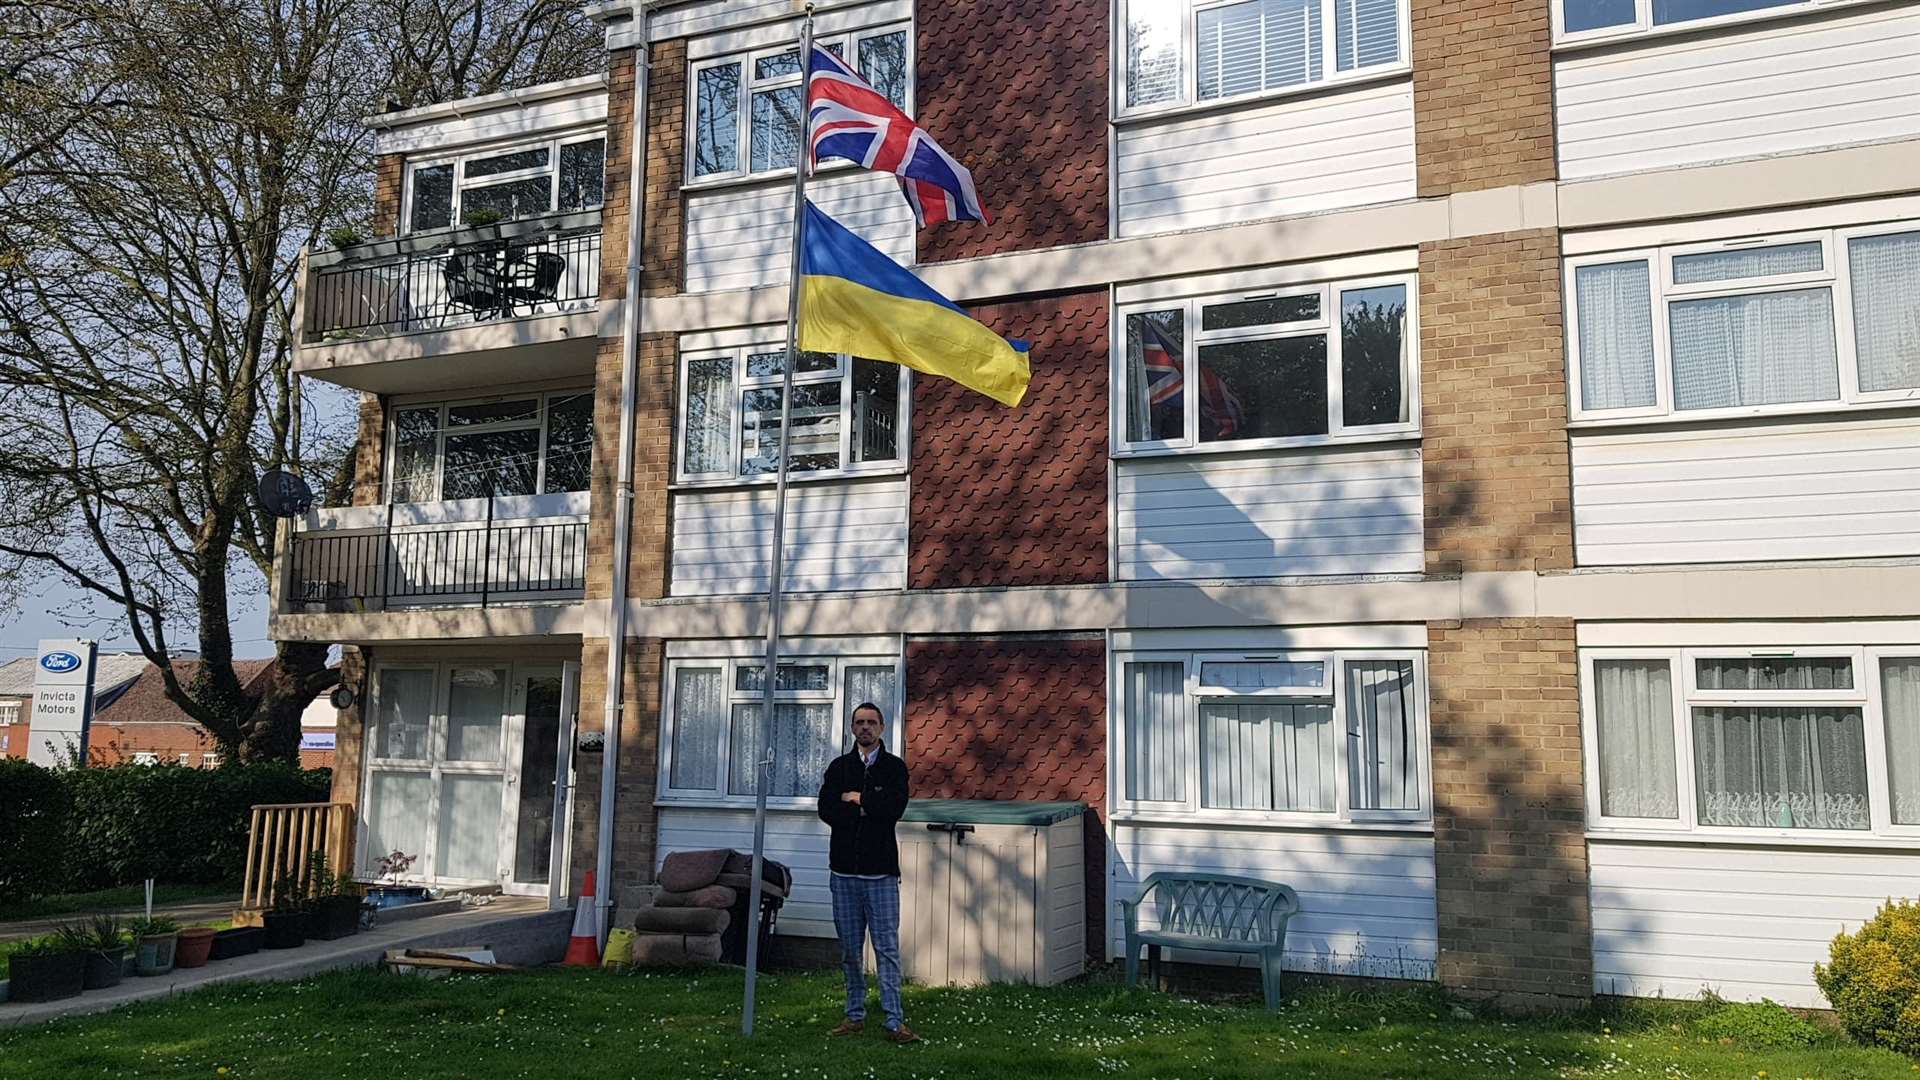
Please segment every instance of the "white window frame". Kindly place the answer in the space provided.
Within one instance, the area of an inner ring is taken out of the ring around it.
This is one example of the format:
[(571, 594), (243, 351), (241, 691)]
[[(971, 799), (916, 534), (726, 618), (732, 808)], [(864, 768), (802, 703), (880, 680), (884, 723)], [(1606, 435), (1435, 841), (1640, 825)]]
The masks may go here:
[[(468, 188), (478, 188), (544, 175), (549, 177), (548, 216), (557, 212), (561, 149), (565, 146), (607, 139), (604, 129), (568, 133), (539, 139), (495, 144), (448, 154), (425, 155), (405, 160), (405, 175), (398, 232), (403, 235), (411, 234), (416, 170), (447, 165), (454, 166), (449, 226), (435, 232), (462, 229), (462, 193)], [(489, 175), (469, 184), (465, 178), (466, 163), (544, 147), (548, 150), (548, 164), (542, 167)], [(599, 206), (583, 208), (582, 213), (601, 209), (604, 203)]]
[[(1263, 649), (1237, 652), (1146, 650), (1113, 652), (1109, 679), (1114, 705), (1110, 722), (1110, 740), (1114, 748), (1110, 761), (1111, 795), (1116, 815), (1163, 821), (1242, 825), (1425, 827), (1431, 823), (1433, 805), (1430, 730), (1430, 704), (1425, 651), (1404, 649), (1351, 649), (1329, 650)], [(1257, 702), (1329, 703), (1334, 727), (1334, 808), (1329, 811), (1294, 811), (1208, 808), (1203, 806), (1199, 710), (1207, 702)], [(1413, 736), (1419, 746), (1414, 784), (1422, 805), (1412, 810), (1354, 809), (1349, 768), (1346, 672), (1349, 662), (1402, 661), (1412, 665)], [(1182, 802), (1132, 799), (1126, 789), (1132, 750), (1127, 737), (1128, 684), (1126, 666), (1143, 663), (1181, 663), (1184, 675), (1182, 722), (1188, 731), (1183, 778), (1186, 797)], [(1205, 686), (1199, 681), (1202, 662), (1271, 661), (1322, 661), (1327, 684), (1322, 688), (1274, 688), (1247, 690)]]
[[(717, 807), (754, 807), (755, 796), (729, 793), (729, 783), (733, 767), (731, 737), (733, 708), (740, 704), (758, 704), (764, 700), (762, 690), (738, 690), (739, 670), (764, 666), (764, 653), (747, 656), (678, 656), (668, 659), (663, 688), (656, 804)], [(673, 751), (678, 724), (677, 689), (680, 672), (686, 669), (710, 670), (721, 669), (724, 692), (723, 711), (716, 736), (720, 744), (716, 764), (716, 787), (704, 789), (675, 787), (672, 782)], [(906, 685), (903, 653), (782, 654), (780, 666), (829, 666), (830, 691), (775, 691), (776, 701), (831, 703), (843, 752), (850, 739), (850, 711), (862, 702), (847, 700), (846, 673), (849, 667), (893, 667), (896, 699), (892, 702), (874, 702), (886, 713), (881, 741), (889, 752), (904, 758), (903, 713)], [(768, 795), (767, 806), (778, 809), (809, 810), (817, 806), (816, 796), (793, 797)]]
[[(1114, 458), (1233, 452), (1403, 440), (1420, 435), (1420, 361), (1417, 275), (1388, 274), (1193, 296), (1172, 295), (1165, 299), (1143, 299), (1115, 306), (1110, 365), (1110, 442)], [(1199, 393), (1183, 393), (1183, 438), (1128, 441), (1127, 317), (1171, 310), (1183, 312), (1183, 371), (1198, 372), (1199, 350), (1203, 345), (1325, 335), (1327, 339), (1328, 433), (1255, 439), (1199, 441)], [(1397, 285), (1406, 292), (1406, 320), (1403, 334), (1402, 393), (1408, 419), (1398, 423), (1349, 427), (1344, 424), (1343, 346), (1339, 305), (1342, 292)], [(1321, 313), (1316, 319), (1201, 332), (1202, 311), (1211, 305), (1317, 294)]]
[(1655, 25), (1652, 20), (1652, 0), (1636, 0), (1633, 22), (1569, 33), (1565, 27), (1564, 0), (1550, 0), (1553, 44), (1570, 46), (1605, 43), (1632, 37), (1659, 37), (1757, 22), (1781, 20), (1838, 7), (1856, 6), (1873, 0), (1802, 0), (1754, 10)]
[[(780, 44), (705, 58), (689, 64), (687, 91), (688, 133), (682, 181), (686, 187), (701, 187), (743, 180), (793, 175), (794, 165), (755, 171), (752, 167), (752, 99), (754, 92), (801, 85), (806, 70), (805, 57), (798, 72), (762, 79), (754, 78), (754, 66), (759, 60), (797, 50), (798, 38)], [(695, 173), (699, 79), (703, 71), (733, 65), (741, 67), (735, 109), (737, 126), (735, 168), (699, 175)], [(890, 22), (853, 31), (816, 36), (814, 43), (822, 47), (842, 45), (841, 57), (859, 71), (859, 44), (868, 39), (896, 33), (904, 34), (907, 78), (904, 113), (914, 117), (917, 87), (915, 76), (915, 36), (912, 22)], [(807, 153), (806, 123), (803, 90), (801, 154)], [(852, 168), (852, 163), (835, 161), (818, 164), (815, 174), (835, 166)]]
[(1127, 104), (1127, 7), (1135, 0), (1115, 0), (1111, 12), (1112, 38), (1110, 50), (1113, 61), (1110, 78), (1112, 115), (1120, 121), (1200, 110), (1226, 108), (1317, 92), (1329, 87), (1405, 76), (1411, 72), (1410, 47), (1410, 3), (1406, 0), (1396, 0), (1398, 60), (1343, 72), (1335, 70), (1337, 63), (1336, 0), (1319, 0), (1321, 25), (1321, 76), (1287, 87), (1259, 90), (1201, 100), (1198, 96), (1198, 19), (1200, 10), (1231, 6), (1246, 0), (1183, 0), (1180, 49), (1181, 74), (1179, 90), (1173, 100), (1132, 107)]
[(141, 751), (133, 753), (131, 757), (132, 763), (138, 765), (156, 766), (160, 763), (156, 752)]
[[(1920, 387), (1875, 391), (1860, 390), (1858, 346), (1852, 311), (1850, 241), (1865, 237), (1920, 232), (1920, 219), (1846, 228), (1791, 231), (1705, 242), (1625, 249), (1567, 257), (1562, 261), (1567, 353), (1569, 357), (1569, 424), (1595, 428), (1625, 422), (1670, 421), (1678, 423), (1741, 417), (1788, 416), (1844, 412), (1920, 402)], [(1683, 410), (1675, 408), (1669, 306), (1675, 302), (1725, 296), (1737, 296), (1805, 290), (1810, 287), (1831, 290), (1839, 396), (1835, 399)], [(1591, 410), (1583, 402), (1577, 271), (1584, 267), (1640, 261), (1648, 263), (1656, 394), (1653, 405)], [(1673, 259), (1679, 256), (1808, 242), (1819, 241), (1823, 254), (1823, 270), (1758, 278), (1679, 285), (1673, 282)]]
[[(1587, 826), (1589, 833), (1667, 836), (1702, 842), (1718, 840), (1733, 844), (1760, 840), (1817, 845), (1867, 845), (1891, 839), (1907, 845), (1920, 837), (1920, 824), (1893, 825), (1880, 670), (1883, 659), (1920, 659), (1920, 645), (1861, 648), (1854, 646), (1760, 646), (1740, 648), (1665, 648), (1583, 647), (1578, 651)], [(1866, 829), (1809, 829), (1703, 825), (1699, 823), (1691, 711), (1694, 706), (1790, 707), (1796, 704), (1853, 706), (1861, 711), (1865, 749), (1870, 828)], [(1595, 661), (1620, 660), (1668, 663), (1672, 690), (1677, 818), (1667, 819), (1610, 816), (1602, 813)], [(1853, 663), (1855, 688), (1850, 691), (1701, 691), (1696, 688), (1698, 659), (1771, 657), (1844, 658)]]
[[(779, 390), (783, 382), (780, 374), (747, 377), (747, 357), (786, 352), (785, 342), (753, 344), (682, 350), (679, 360), (674, 449), (676, 484), (684, 486), (710, 486), (775, 483), (774, 472), (746, 476), (741, 470), (744, 441), (744, 397), (749, 390)], [(887, 460), (849, 463), (854, 427), (853, 358), (848, 354), (835, 354), (838, 363), (831, 371), (794, 372), (793, 387), (837, 383), (840, 387), (839, 468), (789, 472), (789, 481), (905, 473), (909, 462), (911, 385), (911, 370), (896, 364), (899, 380), (895, 458)], [(687, 412), (689, 391), (688, 364), (719, 359), (732, 361), (728, 457), (731, 471), (687, 472), (686, 465)]]
[[(516, 420), (466, 426), (458, 430), (460, 434), (483, 434), (496, 431), (537, 430), (539, 434), (536, 467), (536, 490), (532, 496), (495, 496), (499, 498), (526, 497), (566, 493), (546, 491), (548, 441), (550, 433), (550, 410), (554, 401), (583, 395), (592, 401), (595, 389), (590, 385), (448, 400), (396, 401), (389, 406), (387, 419), (383, 493), (386, 503), (397, 505), (412, 505), (448, 501), (444, 496), (445, 460), (448, 410), (467, 406), (531, 399), (536, 401), (536, 417), (532, 421)], [(398, 424), (399, 412), (437, 409), (433, 490), (433, 498), (399, 502), (396, 497), (399, 433)]]
[(19, 723), (23, 705), (17, 701), (0, 702), (0, 725), (10, 725)]

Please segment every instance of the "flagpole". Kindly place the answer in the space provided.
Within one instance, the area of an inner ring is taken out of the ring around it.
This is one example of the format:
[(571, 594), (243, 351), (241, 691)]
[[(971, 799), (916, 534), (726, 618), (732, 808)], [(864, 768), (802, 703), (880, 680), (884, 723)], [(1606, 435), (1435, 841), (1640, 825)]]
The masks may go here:
[(762, 669), (762, 707), (758, 725), (758, 760), (755, 765), (756, 793), (746, 949), (746, 967), (742, 1030), (747, 1037), (754, 1034), (757, 974), (762, 913), (764, 846), (768, 789), (771, 777), (771, 736), (775, 706), (781, 620), (784, 516), (787, 492), (792, 378), (800, 358), (797, 337), (801, 291), (801, 270), (805, 222), (805, 186), (812, 162), (812, 150), (806, 109), (813, 35), (813, 3), (806, 4), (799, 46), (802, 96), (794, 190), (794, 223), (787, 324), (786, 357), (782, 374), (778, 452), (770, 552), (765, 659)]

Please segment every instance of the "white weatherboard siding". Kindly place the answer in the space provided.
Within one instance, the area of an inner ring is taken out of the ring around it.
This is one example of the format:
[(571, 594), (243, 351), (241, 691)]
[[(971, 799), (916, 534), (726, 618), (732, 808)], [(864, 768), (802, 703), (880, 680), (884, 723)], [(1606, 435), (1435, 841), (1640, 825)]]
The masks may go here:
[(1862, 10), (1843, 15), (1775, 21), (1562, 56), (1554, 64), (1556, 121), (1562, 180), (1779, 154), (1920, 135), (1920, 8), (1909, 5)]
[[(687, 192), (686, 201), (687, 234), (686, 249), (687, 290), (691, 292), (739, 289), (786, 282), (792, 257), (793, 195), (790, 181), (749, 187)], [(808, 198), (824, 212), (903, 265), (911, 265), (914, 258), (914, 218), (891, 175), (860, 172), (818, 177), (808, 184)]]
[[(1257, 878), (1289, 885), (1299, 897), (1302, 910), (1289, 924), (1284, 965), (1291, 970), (1421, 980), (1433, 978), (1437, 952), (1434, 845), (1431, 835), (1387, 832), (1258, 829), (1218, 825), (1120, 825), (1113, 826), (1114, 850), (1108, 897), (1112, 957), (1124, 958), (1125, 925), (1117, 900), (1137, 897), (1141, 883), (1155, 871), (1209, 872)], [(1258, 957), (1174, 951), (1167, 954), (1174, 960), (1250, 965)]]
[(1696, 998), (1704, 988), (1730, 1000), (1770, 999), (1789, 1006), (1829, 1008), (1813, 981), (1812, 965), (1828, 960), (1830, 941), (1838, 932), (1855, 930), (1889, 898), (1920, 893), (1920, 854), (1772, 847), (1720, 847), (1686, 843), (1639, 843), (1592, 838), (1589, 844), (1596, 993)]
[(1182, 116), (1121, 127), (1115, 145), (1117, 236), (1131, 236), (1411, 198), (1415, 195), (1412, 81), (1403, 80), (1311, 95), (1259, 106)]
[(1120, 580), (1187, 579), (1411, 572), (1423, 569), (1421, 457), (1417, 446), (1370, 446), (1214, 456), (1177, 456), (1119, 461), (1117, 468), (1117, 562)]
[[(795, 485), (789, 489), (785, 535), (785, 589), (801, 592), (905, 588), (907, 551), (907, 480), (891, 477)], [(774, 492), (770, 485), (756, 488), (676, 492), (673, 505), (672, 595), (716, 595), (766, 592)]]
[[(793, 891), (778, 915), (777, 934), (793, 937), (835, 937), (829, 888), (829, 831), (813, 810), (768, 810), (765, 857), (786, 864), (793, 874)], [(753, 814), (751, 810), (660, 807), (658, 819), (658, 868), (670, 852), (725, 848), (750, 852), (753, 844)]]
[(1582, 566), (1888, 556), (1920, 553), (1920, 417), (1843, 417), (1822, 422), (1727, 425), (1682, 430), (1588, 431), (1573, 434), (1571, 451), (1576, 557)]

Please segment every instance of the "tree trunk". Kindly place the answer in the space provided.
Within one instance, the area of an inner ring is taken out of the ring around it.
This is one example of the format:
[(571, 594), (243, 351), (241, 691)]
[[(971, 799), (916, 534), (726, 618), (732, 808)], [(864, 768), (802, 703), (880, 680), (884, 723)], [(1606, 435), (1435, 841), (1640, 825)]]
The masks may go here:
[(237, 759), (244, 762), (279, 761), (297, 764), (301, 734), (300, 717), (316, 695), (338, 684), (339, 670), (326, 668), (327, 645), (307, 642), (280, 642), (275, 660), (256, 684), (259, 693), (251, 715), (240, 726), (239, 743), (232, 750)]

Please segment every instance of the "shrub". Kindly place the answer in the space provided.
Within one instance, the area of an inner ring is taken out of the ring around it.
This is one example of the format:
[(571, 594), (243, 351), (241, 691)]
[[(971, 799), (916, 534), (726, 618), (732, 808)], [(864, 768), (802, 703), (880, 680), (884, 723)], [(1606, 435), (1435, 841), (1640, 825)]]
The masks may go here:
[(65, 831), (71, 808), (71, 798), (58, 773), (16, 758), (0, 758), (0, 902), (11, 902), (48, 890), (49, 883), (58, 883), (65, 853)]
[(1821, 1041), (1822, 1033), (1814, 1023), (1770, 1000), (1758, 1002), (1723, 1003), (1695, 1022), (1696, 1031), (1711, 1039), (1724, 1039), (1756, 1048), (1791, 1048), (1812, 1046)]
[(1829, 965), (1815, 965), (1815, 978), (1847, 1032), (1861, 1043), (1884, 1046), (1909, 1055), (1920, 1055), (1920, 902), (1890, 900), (1854, 934), (1841, 933), (1832, 940)]

